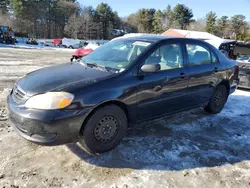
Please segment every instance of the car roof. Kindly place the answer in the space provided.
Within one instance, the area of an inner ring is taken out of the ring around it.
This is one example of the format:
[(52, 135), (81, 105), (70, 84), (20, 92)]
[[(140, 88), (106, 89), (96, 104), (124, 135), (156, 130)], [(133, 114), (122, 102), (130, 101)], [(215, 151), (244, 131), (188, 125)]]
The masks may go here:
[(148, 35), (129, 35), (127, 36), (125, 35), (121, 37), (115, 38), (112, 40), (139, 40), (151, 42), (155, 42), (160, 41), (166, 39), (170, 38), (169, 37), (158, 35), (150, 34), (146, 34)]
[(140, 40), (152, 42), (158, 42), (163, 40), (174, 39), (188, 41), (195, 41), (193, 42), (197, 41), (205, 43), (204, 42), (204, 41), (199, 39), (187, 38), (175, 37), (171, 37), (159, 35), (157, 35), (151, 34), (153, 35), (148, 34), (148, 35), (132, 36), (127, 36), (119, 37), (116, 39), (125, 40), (127, 39), (132, 40)]
[(166, 39), (170, 38), (169, 37), (158, 35), (143, 35), (139, 36), (133, 36), (129, 37), (131, 36), (125, 37), (123, 38), (126, 38), (138, 40), (143, 40), (154, 41), (158, 41)]

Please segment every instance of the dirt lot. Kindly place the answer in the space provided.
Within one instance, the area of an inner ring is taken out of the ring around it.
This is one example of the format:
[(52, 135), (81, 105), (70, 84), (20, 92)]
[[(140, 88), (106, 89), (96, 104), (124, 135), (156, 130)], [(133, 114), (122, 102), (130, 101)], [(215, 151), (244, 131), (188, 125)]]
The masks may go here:
[(0, 154), (0, 187), (10, 188), (57, 187), (110, 187), (117, 188), (148, 187), (152, 188), (169, 187), (205, 187), (210, 188), (223, 187), (250, 187), (250, 91), (237, 91), (229, 100), (225, 108), (220, 114), (212, 116), (206, 114), (200, 109), (195, 110), (137, 125), (128, 134), (121, 144), (112, 152), (98, 156), (91, 156), (85, 153), (77, 143), (54, 147), (44, 147), (29, 143), (16, 134), (8, 123), (6, 104), (6, 98), (8, 91), (16, 80), (32, 70), (58, 63), (63, 63), (68, 61), (72, 51), (21, 49), (0, 48)]

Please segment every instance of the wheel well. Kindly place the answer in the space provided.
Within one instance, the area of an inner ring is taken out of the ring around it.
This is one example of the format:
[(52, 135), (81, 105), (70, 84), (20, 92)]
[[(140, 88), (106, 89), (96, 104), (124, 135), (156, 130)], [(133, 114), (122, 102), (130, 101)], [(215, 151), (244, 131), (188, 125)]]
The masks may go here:
[(105, 102), (95, 107), (87, 116), (82, 124), (81, 131), (79, 132), (82, 132), (82, 130), (84, 127), (86, 123), (89, 119), (94, 113), (97, 110), (107, 105), (116, 105), (122, 109), (125, 113), (128, 121), (128, 124), (130, 124), (130, 116), (129, 111), (127, 105), (119, 101), (107, 101), (109, 102)]
[(222, 83), (221, 81), (219, 85), (224, 85), (226, 88), (229, 96), (230, 92), (230, 85), (228, 80), (223, 80)]

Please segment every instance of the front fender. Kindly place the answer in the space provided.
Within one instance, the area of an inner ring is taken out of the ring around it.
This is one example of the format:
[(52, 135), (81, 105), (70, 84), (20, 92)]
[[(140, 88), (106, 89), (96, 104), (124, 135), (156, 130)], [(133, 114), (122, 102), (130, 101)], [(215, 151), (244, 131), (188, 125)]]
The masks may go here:
[(105, 90), (92, 92), (86, 93), (82, 96), (81, 96), (83, 104), (89, 106), (94, 106), (110, 101), (118, 101), (124, 103), (124, 104), (129, 106), (135, 104), (136, 104), (137, 99), (136, 96), (136, 88), (131, 88), (127, 89), (121, 88), (117, 89), (107, 89)]

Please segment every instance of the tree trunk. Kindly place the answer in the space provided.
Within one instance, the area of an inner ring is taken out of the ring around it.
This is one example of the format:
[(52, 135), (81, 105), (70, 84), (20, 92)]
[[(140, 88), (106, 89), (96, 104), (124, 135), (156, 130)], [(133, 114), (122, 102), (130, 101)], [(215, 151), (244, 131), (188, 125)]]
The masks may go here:
[(48, 1), (48, 24), (47, 29), (48, 29), (47, 33), (48, 35), (48, 39), (52, 38), (51, 37), (51, 19), (50, 21), (51, 17), (51, 8), (50, 1)]

